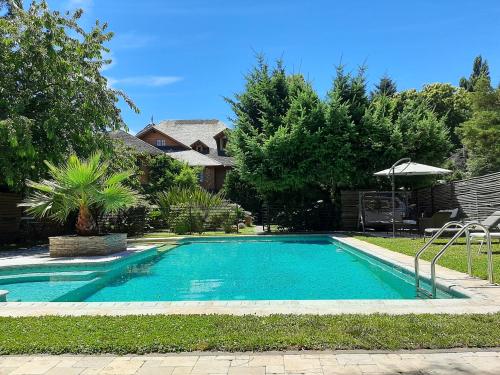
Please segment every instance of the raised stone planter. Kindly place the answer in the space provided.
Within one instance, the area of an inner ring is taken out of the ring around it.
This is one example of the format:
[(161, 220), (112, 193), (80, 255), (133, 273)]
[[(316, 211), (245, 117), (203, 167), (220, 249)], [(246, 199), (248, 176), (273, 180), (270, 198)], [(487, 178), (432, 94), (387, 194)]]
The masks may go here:
[(99, 236), (67, 236), (49, 237), (49, 249), (51, 257), (65, 257), (88, 256), (107, 255), (126, 250), (127, 246), (127, 237), (126, 233), (115, 233)]

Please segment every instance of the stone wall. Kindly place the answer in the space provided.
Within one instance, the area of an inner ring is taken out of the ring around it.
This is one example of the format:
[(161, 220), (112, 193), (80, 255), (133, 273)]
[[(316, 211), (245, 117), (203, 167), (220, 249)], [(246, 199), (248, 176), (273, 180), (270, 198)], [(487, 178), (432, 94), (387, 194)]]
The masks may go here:
[(126, 250), (127, 246), (127, 235), (124, 233), (115, 233), (99, 236), (69, 236), (49, 237), (49, 248), (51, 257), (69, 257), (86, 256), (107, 255)]

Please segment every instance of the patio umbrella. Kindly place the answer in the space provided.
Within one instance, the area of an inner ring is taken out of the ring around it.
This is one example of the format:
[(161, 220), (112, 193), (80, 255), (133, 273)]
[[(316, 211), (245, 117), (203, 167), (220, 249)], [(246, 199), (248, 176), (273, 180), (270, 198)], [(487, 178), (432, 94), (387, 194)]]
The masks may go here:
[(395, 238), (395, 176), (408, 176), (431, 175), (439, 175), (448, 174), (452, 172), (451, 170), (445, 169), (423, 164), (412, 162), (410, 158), (404, 158), (399, 160), (391, 166), (391, 168), (374, 173), (375, 176), (386, 176), (391, 178), (392, 192), (392, 213), (393, 235)]

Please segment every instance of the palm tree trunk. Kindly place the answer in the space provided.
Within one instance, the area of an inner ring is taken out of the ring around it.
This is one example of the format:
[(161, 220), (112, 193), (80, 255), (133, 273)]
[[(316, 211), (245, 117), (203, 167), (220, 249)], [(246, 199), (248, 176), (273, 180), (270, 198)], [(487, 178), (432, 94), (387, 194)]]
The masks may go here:
[(97, 234), (97, 227), (90, 211), (87, 206), (80, 206), (79, 212), (76, 224), (76, 231), (78, 235), (83, 236), (89, 236)]

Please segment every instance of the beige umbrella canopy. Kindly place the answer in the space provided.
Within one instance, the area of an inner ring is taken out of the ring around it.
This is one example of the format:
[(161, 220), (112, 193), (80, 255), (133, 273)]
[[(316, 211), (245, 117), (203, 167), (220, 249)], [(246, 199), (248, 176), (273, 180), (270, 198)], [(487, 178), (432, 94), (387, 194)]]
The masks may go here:
[(393, 168), (390, 168), (374, 173), (375, 176), (390, 176), (394, 174), (396, 176), (405, 176), (428, 175), (440, 175), (452, 173), (452, 171), (447, 169), (440, 168), (432, 166), (409, 161), (405, 163), (400, 164)]
[(374, 173), (375, 176), (386, 176), (391, 178), (392, 192), (392, 213), (393, 235), (395, 238), (395, 219), (394, 221), (395, 213), (395, 176), (412, 176), (435, 175), (440, 175), (452, 173), (452, 170), (445, 169), (423, 164), (412, 162), (410, 158), (403, 158), (394, 163), (392, 167), (378, 172)]

